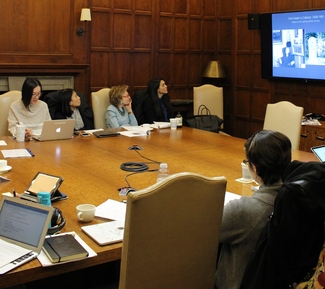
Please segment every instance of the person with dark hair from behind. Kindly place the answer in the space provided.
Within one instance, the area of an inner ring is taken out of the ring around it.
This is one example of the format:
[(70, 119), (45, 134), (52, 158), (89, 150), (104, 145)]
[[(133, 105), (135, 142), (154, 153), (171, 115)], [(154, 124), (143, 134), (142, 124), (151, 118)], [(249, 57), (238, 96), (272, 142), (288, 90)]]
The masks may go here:
[(152, 124), (154, 121), (163, 122), (169, 122), (170, 118), (174, 118), (174, 113), (169, 99), (167, 86), (164, 80), (159, 77), (150, 80), (147, 89), (146, 93), (146, 97), (143, 102), (144, 122)]
[(54, 119), (75, 119), (76, 121), (75, 126), (75, 130), (83, 130), (92, 129), (92, 120), (87, 118), (87, 117), (83, 111), (78, 109), (80, 107), (81, 103), (80, 97), (78, 95), (73, 89), (64, 89), (57, 95), (56, 102), (56, 107), (54, 115)]
[(288, 137), (279, 132), (267, 130), (262, 130), (256, 132), (245, 144), (246, 159), (244, 162), (248, 164), (249, 170), (252, 176), (260, 186), (258, 190), (250, 197), (243, 196), (239, 199), (231, 201), (224, 207), (222, 223), (219, 241), (222, 247), (221, 248), (217, 266), (215, 284), (218, 289), (239, 289), (247, 264), (254, 249), (261, 232), (267, 223), (267, 219), (272, 213), (275, 199), (283, 183), (282, 179), (285, 169), (291, 162), (291, 143)]
[(132, 110), (132, 101), (127, 91), (128, 87), (127, 85), (120, 85), (118, 86), (114, 86), (110, 89), (109, 94), (109, 98), (110, 104), (107, 109), (106, 114), (106, 123), (108, 128), (116, 128), (124, 126), (138, 126), (137, 120)]
[[(47, 104), (39, 99), (42, 94), (42, 88), (41, 84), (38, 79), (34, 78), (26, 78), (23, 84), (22, 89), (22, 99), (15, 101), (10, 105), (8, 117), (8, 129), (14, 137), (16, 134), (16, 124), (22, 124), (27, 125), (42, 124), (46, 120), (51, 120)], [(31, 128), (25, 127), (25, 138), (27, 139), (31, 137), (33, 133)]]

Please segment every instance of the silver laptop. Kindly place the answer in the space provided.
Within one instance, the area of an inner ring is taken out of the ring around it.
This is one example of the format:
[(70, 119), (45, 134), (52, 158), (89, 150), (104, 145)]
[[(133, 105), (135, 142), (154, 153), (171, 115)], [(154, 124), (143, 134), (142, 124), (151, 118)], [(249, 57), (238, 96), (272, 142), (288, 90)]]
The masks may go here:
[(0, 203), (0, 274), (3, 274), (37, 257), (42, 248), (52, 216), (53, 212), (53, 207), (43, 205), (20, 199), (6, 196), (2, 196)]
[(63, 119), (61, 120), (56, 120), (44, 121), (42, 130), (40, 135), (32, 135), (33, 139), (41, 141), (59, 140), (64, 139), (71, 139), (73, 136), (74, 129), (76, 120), (74, 119)]

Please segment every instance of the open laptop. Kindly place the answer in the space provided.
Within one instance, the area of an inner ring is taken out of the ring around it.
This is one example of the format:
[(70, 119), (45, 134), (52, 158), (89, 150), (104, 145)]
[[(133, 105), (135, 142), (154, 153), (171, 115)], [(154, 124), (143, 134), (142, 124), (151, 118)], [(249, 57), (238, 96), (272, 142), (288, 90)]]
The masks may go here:
[(312, 152), (313, 152), (320, 161), (324, 163), (325, 161), (325, 145), (320, 145), (322, 146), (311, 147)]
[(40, 135), (35, 134), (32, 136), (34, 140), (43, 141), (57, 140), (66, 139), (71, 139), (73, 136), (74, 129), (76, 120), (74, 119), (64, 119), (60, 120), (54, 120), (44, 121), (42, 130)]
[(3, 274), (37, 257), (41, 250), (49, 227), (53, 212), (53, 208), (51, 207), (8, 196), (2, 196), (0, 203), (0, 274)]

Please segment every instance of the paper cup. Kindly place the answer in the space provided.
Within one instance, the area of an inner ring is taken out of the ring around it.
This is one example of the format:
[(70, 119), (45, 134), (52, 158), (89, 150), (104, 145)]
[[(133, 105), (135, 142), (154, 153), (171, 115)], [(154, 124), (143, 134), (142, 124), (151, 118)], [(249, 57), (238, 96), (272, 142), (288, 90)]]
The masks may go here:
[(0, 170), (5, 170), (7, 166), (7, 160), (0, 160)]
[(25, 140), (25, 127), (26, 126), (22, 125), (17, 124), (16, 127), (16, 138), (17, 142), (24, 142)]
[(176, 130), (177, 128), (177, 119), (173, 118), (174, 119), (170, 119), (170, 123), (171, 127), (172, 130)]
[(252, 177), (249, 171), (248, 165), (247, 165), (243, 163), (241, 163), (242, 167), (242, 178), (246, 180), (251, 180), (252, 178)]

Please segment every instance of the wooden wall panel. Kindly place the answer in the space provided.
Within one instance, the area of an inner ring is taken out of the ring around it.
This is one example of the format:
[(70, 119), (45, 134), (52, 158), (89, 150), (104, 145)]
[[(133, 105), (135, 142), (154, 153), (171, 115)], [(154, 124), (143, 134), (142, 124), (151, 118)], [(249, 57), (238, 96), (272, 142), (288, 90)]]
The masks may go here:
[[(132, 20), (131, 15), (125, 14), (121, 14), (115, 13), (114, 16), (114, 22), (113, 27), (114, 25), (113, 43), (113, 47), (116, 48), (131, 48), (131, 35), (132, 37), (131, 30)], [(123, 33), (121, 33), (121, 27), (123, 27)]]
[(237, 10), (238, 12), (236, 13), (241, 14), (246, 14), (251, 13), (251, 12), (253, 9), (253, 5), (254, 5), (253, 1), (256, 2), (253, 0), (246, 0), (244, 1), (238, 1), (236, 2), (237, 6)]
[(172, 48), (172, 44), (173, 26), (173, 19), (170, 17), (162, 17), (160, 18), (159, 33), (159, 47), (162, 49), (170, 49)]
[(91, 83), (94, 88), (95, 91), (99, 90), (100, 88), (107, 87), (110, 82), (109, 80), (110, 74), (110, 69), (111, 65), (109, 57), (109, 53), (105, 52), (93, 52), (91, 56)]
[(93, 7), (107, 8), (111, 8), (111, 5), (112, 1), (102, 0), (92, 0), (92, 7), (95, 8)]
[(108, 48), (112, 46), (111, 43), (111, 37), (110, 33), (111, 29), (108, 28), (111, 26), (110, 18), (110, 14), (106, 11), (93, 11), (92, 14), (92, 27), (91, 42), (93, 47), (104, 47)]
[(136, 15), (135, 17), (134, 38), (134, 47), (137, 48), (145, 48), (150, 49), (152, 45), (151, 40), (152, 42), (152, 29), (153, 29), (151, 16), (141, 15)]
[(190, 15), (200, 15), (202, 14), (201, 5), (201, 0), (190, 0)]
[(222, 50), (231, 50), (232, 48), (233, 41), (232, 40), (232, 25), (233, 23), (231, 19), (220, 19), (220, 34), (219, 32), (220, 38), (219, 36), (220, 45), (219, 49)]
[(185, 85), (186, 83), (187, 66), (186, 63), (186, 54), (176, 53), (178, 54), (174, 54), (174, 65), (173, 69), (174, 75), (174, 82), (173, 80), (174, 85)]
[(260, 88), (269, 89), (270, 84), (268, 80), (264, 79), (262, 79), (261, 74), (261, 55), (259, 54), (255, 54), (253, 57), (254, 59), (252, 68), (253, 66), (254, 70), (253, 83), (254, 88)]
[[(53, 0), (45, 1), (37, 1), (20, 1), (6, 0), (0, 1), (0, 28), (1, 30), (0, 45), (2, 53), (20, 53), (37, 54), (39, 53), (54, 54), (60, 53), (65, 54), (70, 54), (71, 46), (70, 35), (69, 31), (72, 31), (74, 21), (70, 21), (73, 15), (73, 6), (71, 1), (57, 1)], [(54, 10), (61, 18), (51, 16)], [(61, 20), (66, 18), (66, 22)]]
[[(165, 82), (169, 84), (167, 85), (171, 85), (172, 81), (172, 74), (174, 71), (174, 67), (172, 67), (172, 55), (169, 53), (159, 53), (158, 58), (158, 68), (156, 72), (152, 76), (152, 77), (156, 77), (160, 76), (164, 78)], [(147, 83), (149, 82), (148, 80)]]
[(250, 115), (250, 106), (251, 100), (250, 91), (248, 90), (237, 90), (236, 97), (236, 115), (240, 117), (244, 117), (248, 119), (249, 119)]
[(250, 50), (252, 49), (253, 39), (253, 34), (247, 28), (248, 24), (247, 22), (247, 18), (243, 18), (245, 19), (238, 19), (237, 22), (237, 29), (238, 33), (237, 40), (237, 50)]
[(126, 9), (131, 10), (132, 8), (132, 2), (134, 1), (130, 0), (114, 0), (114, 8), (121, 9)]
[(133, 77), (134, 81), (132, 82), (134, 86), (140, 86), (148, 82), (151, 77), (151, 54), (150, 52), (148, 53), (135, 53), (133, 59), (134, 57), (133, 70)]
[(187, 38), (188, 32), (187, 23), (187, 19), (185, 18), (175, 18), (175, 47), (176, 51), (178, 49), (185, 50), (187, 47)]
[(175, 5), (173, 0), (166, 0), (164, 1), (159, 1), (159, 6), (157, 10), (161, 12), (165, 12), (172, 13), (174, 9), (174, 7)]
[(219, 16), (232, 16), (235, 10), (234, 7), (235, 9), (234, 1), (224, 0), (219, 0), (217, 1), (219, 10), (218, 13)]
[(189, 41), (189, 48), (192, 50), (200, 50), (201, 48), (201, 35), (202, 37), (201, 28), (201, 20), (194, 19), (190, 19), (190, 24), (189, 22), (190, 29), (189, 34), (190, 32)]
[(175, 5), (174, 3), (175, 9), (175, 13), (183, 14), (186, 15), (187, 13), (187, 1), (181, 0), (175, 0)]
[(216, 25), (215, 20), (206, 20), (204, 21), (203, 22), (203, 32), (202, 36), (203, 38), (203, 50), (208, 51), (214, 51), (216, 46)]
[(137, 0), (133, 1), (135, 2), (135, 10), (144, 11), (150, 11), (151, 13), (152, 9), (152, 0)]
[(132, 72), (133, 74), (132, 67), (132, 56), (130, 53), (122, 52), (117, 52), (113, 54), (115, 55), (111, 55), (111, 61), (113, 69), (112, 74), (108, 77), (110, 78), (109, 82), (111, 85), (126, 84), (132, 84)]
[(241, 54), (237, 55), (237, 85), (242, 86), (250, 87), (251, 83), (251, 69), (253, 61), (253, 57), (249, 54)]
[(205, 16), (210, 16), (215, 17), (216, 13), (216, 1), (214, 0), (206, 0), (203, 6), (204, 6), (204, 10), (203, 12)]
[(200, 85), (202, 73), (201, 64), (201, 58), (200, 54), (196, 53), (197, 54), (190, 54), (189, 57), (189, 65), (187, 66), (191, 69), (188, 69), (189, 79), (189, 83), (191, 86), (195, 86)]
[(260, 123), (264, 123), (264, 120), (266, 109), (267, 104), (270, 103), (270, 96), (268, 92), (258, 91), (256, 91), (252, 93), (251, 115), (251, 118), (255, 120), (260, 121)]

